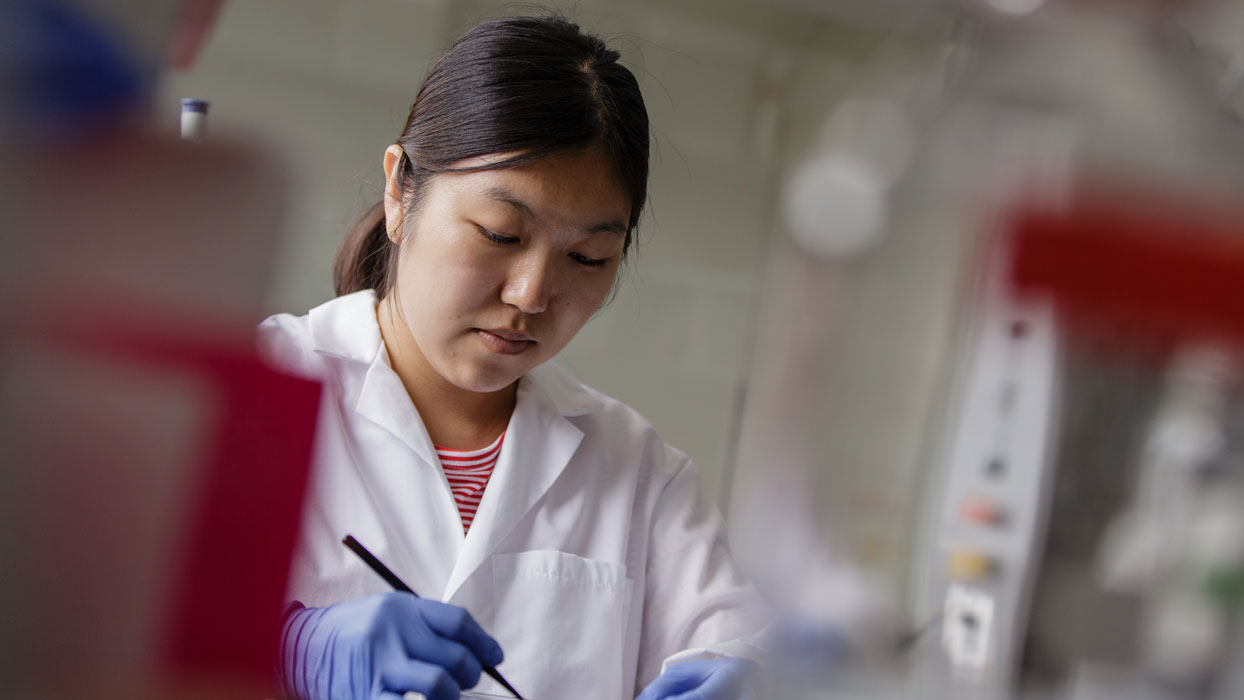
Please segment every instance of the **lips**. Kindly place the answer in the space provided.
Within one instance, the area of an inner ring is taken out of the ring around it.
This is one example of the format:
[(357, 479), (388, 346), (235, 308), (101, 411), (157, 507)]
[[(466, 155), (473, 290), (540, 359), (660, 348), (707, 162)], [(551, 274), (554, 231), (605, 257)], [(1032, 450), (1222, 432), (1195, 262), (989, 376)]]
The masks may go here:
[(502, 329), (489, 330), (475, 329), (477, 335), (488, 349), (495, 353), (505, 355), (516, 355), (534, 345), (536, 341), (528, 335)]

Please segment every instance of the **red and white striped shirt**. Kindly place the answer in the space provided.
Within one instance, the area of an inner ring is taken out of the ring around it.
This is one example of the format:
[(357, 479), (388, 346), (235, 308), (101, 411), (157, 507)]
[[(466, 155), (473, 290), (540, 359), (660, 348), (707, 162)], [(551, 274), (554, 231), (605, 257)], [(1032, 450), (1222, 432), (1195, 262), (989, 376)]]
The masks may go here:
[(478, 509), (484, 490), (495, 467), (505, 435), (504, 431), (492, 445), (482, 449), (470, 451), (455, 450), (434, 446), (448, 481), (462, 520), (464, 532), (468, 532)]

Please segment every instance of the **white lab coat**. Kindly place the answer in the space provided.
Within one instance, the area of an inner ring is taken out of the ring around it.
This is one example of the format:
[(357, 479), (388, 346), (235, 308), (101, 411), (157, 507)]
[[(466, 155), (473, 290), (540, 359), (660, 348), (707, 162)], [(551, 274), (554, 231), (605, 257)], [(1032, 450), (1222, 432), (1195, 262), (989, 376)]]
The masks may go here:
[[(376, 320), (374, 293), (365, 291), (334, 299), (299, 317), (286, 314), (270, 317), (259, 328), (260, 350), (282, 368), (324, 381), (320, 423), (300, 542), (293, 561), (289, 599), (318, 607), (386, 590), (388, 586), (340, 543), (344, 535), (353, 534), (421, 595), (465, 607), (501, 644), (507, 657), (498, 670), (530, 700), (630, 699), (670, 663), (707, 653), (755, 657), (763, 613), (753, 591), (740, 579), (727, 550), (722, 517), (702, 490), (690, 458), (667, 445), (636, 411), (583, 385), (550, 362), (523, 376), (500, 458), (467, 537), (426, 429), (388, 360)], [(505, 694), (496, 683), (484, 675), (479, 691)]]

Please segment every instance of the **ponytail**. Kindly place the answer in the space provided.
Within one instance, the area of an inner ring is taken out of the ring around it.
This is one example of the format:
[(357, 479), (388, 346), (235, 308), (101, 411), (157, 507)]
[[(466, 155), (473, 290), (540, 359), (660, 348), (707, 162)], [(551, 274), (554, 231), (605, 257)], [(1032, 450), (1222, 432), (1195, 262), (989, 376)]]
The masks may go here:
[(366, 210), (351, 226), (334, 257), (333, 266), (333, 281), (335, 294), (339, 296), (367, 289), (375, 289), (378, 300), (383, 299), (391, 288), (392, 277), (390, 269), (397, 259), (392, 253), (397, 249), (388, 238), (383, 202), (378, 202)]

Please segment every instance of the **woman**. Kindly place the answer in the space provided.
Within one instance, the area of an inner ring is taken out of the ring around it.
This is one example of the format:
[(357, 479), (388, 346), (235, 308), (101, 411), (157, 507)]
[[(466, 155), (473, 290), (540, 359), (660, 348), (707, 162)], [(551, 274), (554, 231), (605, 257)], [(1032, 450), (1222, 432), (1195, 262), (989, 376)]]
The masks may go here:
[[(702, 492), (689, 458), (664, 444), (635, 411), (578, 383), (549, 361), (608, 299), (646, 200), (649, 120), (636, 81), (613, 50), (560, 17), (521, 17), (484, 23), (454, 43), (425, 77), (401, 136), (384, 154), (385, 197), (354, 226), (334, 263), (337, 298), (300, 317), (275, 315), (260, 326), (261, 346), (278, 364), (324, 381), (324, 404), (301, 542), (295, 557), (282, 649), (282, 680), (288, 695), (309, 698), (397, 698), (412, 690), (434, 700), (451, 700), (480, 680), (481, 665), (494, 665), (528, 699), (632, 698), (641, 687), (643, 700), (679, 697), (726, 700), (740, 697), (758, 623), (753, 596), (736, 574), (725, 547), (721, 517)], [(425, 599), (393, 592), (339, 543), (347, 532), (356, 536)], [(485, 676), (479, 689), (498, 694), (499, 686)]]

